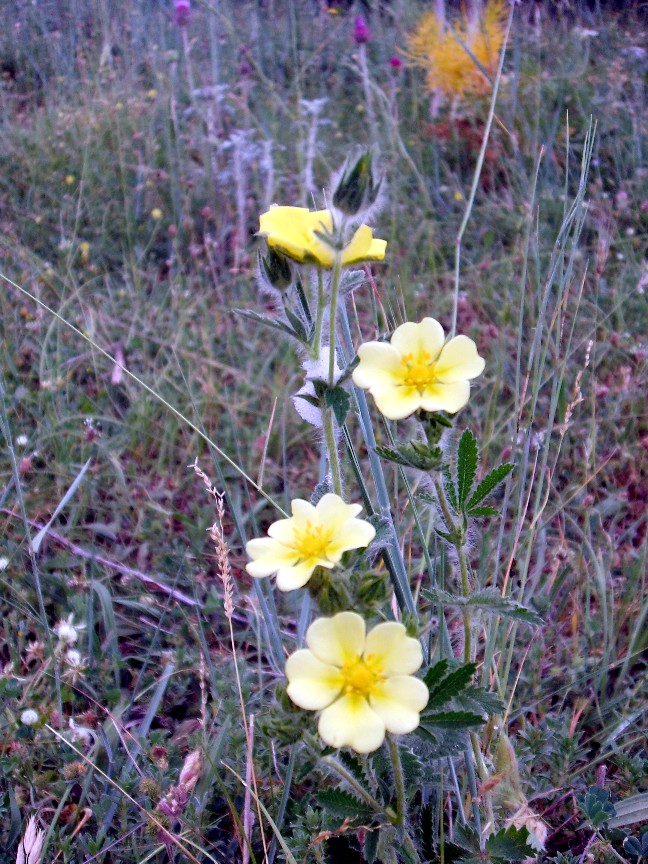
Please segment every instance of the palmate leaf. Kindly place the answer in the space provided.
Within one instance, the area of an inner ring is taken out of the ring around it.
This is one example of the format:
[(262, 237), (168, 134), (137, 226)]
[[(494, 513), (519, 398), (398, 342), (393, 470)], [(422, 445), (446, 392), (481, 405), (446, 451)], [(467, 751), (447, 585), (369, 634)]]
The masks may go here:
[(494, 491), (497, 486), (502, 483), (514, 468), (513, 463), (504, 463), (491, 471), (482, 479), (467, 503), (465, 508), (469, 511), (473, 509), (490, 494)]
[(476, 475), (478, 463), (478, 451), (476, 438), (470, 430), (466, 429), (463, 433), (459, 442), (457, 454), (457, 496), (459, 508), (463, 506), (471, 492)]
[(369, 816), (375, 815), (373, 809), (364, 802), (345, 790), (343, 789), (326, 789), (318, 792), (317, 797), (319, 804), (331, 815), (352, 819), (365, 819)]

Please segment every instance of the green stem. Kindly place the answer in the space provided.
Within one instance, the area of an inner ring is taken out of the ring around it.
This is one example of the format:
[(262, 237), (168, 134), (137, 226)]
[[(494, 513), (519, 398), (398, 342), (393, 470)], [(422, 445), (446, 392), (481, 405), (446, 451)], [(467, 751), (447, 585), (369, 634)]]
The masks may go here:
[(321, 353), (321, 349), (322, 329), (325, 305), (323, 272), (321, 267), (318, 267), (317, 275), (318, 283), (318, 292), (317, 309), (314, 333), (314, 338), (312, 354), (314, 360), (318, 360)]
[[(437, 497), (448, 532), (454, 537), (452, 544), (457, 552), (459, 562), (463, 597), (467, 598), (470, 594), (470, 585), (468, 573), (468, 563), (465, 548), (464, 532), (460, 530), (453, 517), (442, 483), (436, 478), (434, 482)], [(465, 606), (462, 608), (464, 627), (464, 662), (470, 662), (472, 651), (472, 617), (470, 608)]]
[(342, 486), (341, 469), (335, 431), (335, 419), (332, 407), (327, 407), (323, 398), (320, 403), (322, 413), (325, 442), (327, 450), (334, 492), (342, 498)]
[(335, 349), (336, 341), (337, 309), (338, 296), (341, 276), (342, 266), (341, 252), (336, 250), (332, 278), (329, 317), (330, 317), (329, 326), (329, 368), (328, 381), (329, 387), (335, 387), (335, 359), (336, 353)]
[(392, 823), (398, 828), (403, 829), (403, 845), (414, 864), (420, 864), (420, 858), (407, 829), (407, 804), (404, 774), (397, 739), (388, 733), (386, 738), (392, 766), (396, 796), (396, 816)]

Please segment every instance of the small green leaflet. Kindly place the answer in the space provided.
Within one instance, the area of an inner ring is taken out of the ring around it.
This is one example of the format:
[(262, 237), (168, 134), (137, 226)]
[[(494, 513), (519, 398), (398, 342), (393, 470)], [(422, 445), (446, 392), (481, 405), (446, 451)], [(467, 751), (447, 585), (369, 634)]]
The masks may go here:
[(517, 620), (535, 626), (540, 626), (544, 620), (534, 611), (508, 598), (502, 597), (498, 589), (490, 587), (477, 590), (467, 597), (458, 596), (438, 589), (424, 589), (420, 592), (431, 602), (445, 606), (469, 607), (482, 609), (485, 613), (498, 614), (513, 620)]
[(485, 849), (492, 859), (502, 860), (507, 862), (518, 861), (531, 857), (530, 852), (531, 848), (528, 844), (529, 831), (526, 827), (518, 828), (511, 826), (507, 828), (502, 828), (495, 834), (490, 836), (486, 842)]
[(364, 819), (368, 816), (375, 815), (373, 809), (361, 800), (345, 790), (341, 789), (328, 789), (317, 792), (318, 803), (329, 813), (343, 818), (358, 819)]
[(463, 432), (458, 446), (457, 457), (457, 484), (456, 488), (458, 504), (462, 508), (471, 492), (476, 475), (478, 463), (478, 456), (477, 441), (471, 430), (467, 429)]
[[(424, 681), (428, 687), (430, 694), (428, 702), (428, 708), (442, 706), (458, 695), (464, 688), (470, 684), (476, 670), (476, 664), (472, 663), (468, 663), (453, 670), (446, 675), (433, 686), (428, 681), (428, 674), (424, 677)], [(434, 678), (434, 667), (427, 671), (432, 673), (430, 679)], [(439, 661), (442, 663), (447, 663), (447, 661)]]
[(511, 463), (505, 463), (491, 470), (481, 481), (478, 485), (466, 506), (467, 510), (472, 510), (492, 492), (510, 473), (515, 466)]

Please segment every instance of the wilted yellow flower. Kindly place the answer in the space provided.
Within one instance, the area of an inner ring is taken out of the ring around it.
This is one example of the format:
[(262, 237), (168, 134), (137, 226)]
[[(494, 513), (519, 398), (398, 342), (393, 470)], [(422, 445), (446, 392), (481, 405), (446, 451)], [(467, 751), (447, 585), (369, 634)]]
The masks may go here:
[(398, 735), (410, 733), (419, 725), (419, 714), (427, 704), (429, 694), (425, 683), (411, 676), (420, 668), (423, 659), (420, 641), (407, 636), (406, 628), (398, 622), (385, 622), (377, 625), (367, 634), (364, 620), (355, 612), (342, 612), (330, 618), (319, 618), (312, 623), (306, 634), (307, 649), (298, 650), (288, 658), (286, 665), (287, 693), (294, 703), (307, 710), (322, 711), (319, 722), (319, 733), (325, 743), (333, 747), (349, 746), (359, 753), (375, 751), (382, 744), (386, 731)]
[(355, 518), (362, 510), (361, 505), (347, 504), (336, 494), (326, 493), (315, 506), (302, 499), (296, 499), (291, 502), (292, 517), (274, 522), (270, 527), (266, 538), (253, 539), (247, 543), (246, 552), (252, 560), (245, 569), (252, 577), (261, 578), (277, 573), (277, 587), (282, 591), (298, 589), (307, 583), (317, 565), (331, 570), (340, 560), (344, 552), (366, 546), (375, 538), (375, 530), (369, 522)]
[[(276, 206), (260, 216), (260, 234), (264, 235), (269, 247), (277, 249), (289, 257), (299, 262), (315, 263), (329, 269), (333, 267), (335, 255), (334, 250), (314, 233), (330, 233), (333, 229), (333, 218), (330, 210), (310, 211), (306, 208), (283, 206)], [(342, 251), (342, 265), (347, 266), (358, 262), (382, 260), (385, 254), (386, 241), (373, 238), (372, 229), (366, 225), (361, 225)]]
[(444, 410), (454, 414), (467, 403), (470, 391), (469, 380), (478, 376), (484, 370), (485, 362), (478, 354), (475, 343), (466, 336), (456, 336), (446, 343), (443, 328), (435, 319), (426, 318), (419, 323), (407, 322), (396, 329), (389, 343), (376, 341), (362, 344), (358, 350), (359, 364), (353, 372), (353, 380), (356, 386), (369, 390), (382, 414), (390, 420), (403, 419), (419, 409), (432, 412)]
[(414, 65), (425, 70), (427, 87), (430, 92), (439, 90), (449, 95), (463, 96), (467, 93), (480, 93), (488, 90), (489, 82), (473, 58), (481, 65), (488, 75), (494, 76), (504, 41), (507, 13), (503, 0), (490, 0), (479, 19), (471, 19), (465, 10), (461, 18), (454, 22), (454, 32), (432, 11), (423, 12), (415, 31), (408, 37), (406, 55)]

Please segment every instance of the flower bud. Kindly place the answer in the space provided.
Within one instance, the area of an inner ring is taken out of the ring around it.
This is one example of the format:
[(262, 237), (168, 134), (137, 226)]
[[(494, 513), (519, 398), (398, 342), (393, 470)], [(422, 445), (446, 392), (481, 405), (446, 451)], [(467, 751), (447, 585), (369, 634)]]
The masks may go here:
[(187, 791), (193, 790), (202, 772), (203, 764), (201, 752), (198, 750), (194, 750), (186, 757), (179, 777), (179, 785), (185, 787)]
[(293, 281), (293, 277), (292, 268), (289, 260), (283, 255), (271, 247), (265, 257), (259, 254), (258, 258), (259, 266), (259, 271), (271, 287), (281, 292), (286, 291), (291, 285)]
[(340, 211), (350, 216), (355, 216), (372, 205), (377, 198), (382, 180), (375, 184), (373, 173), (372, 155), (369, 149), (359, 156), (352, 167), (345, 166), (343, 173), (333, 194), (333, 204)]
[(174, 0), (174, 20), (177, 26), (185, 26), (189, 23), (191, 15), (191, 7), (190, 0)]
[(356, 16), (353, 31), (353, 39), (356, 44), (366, 44), (370, 39), (371, 34), (368, 26), (363, 16)]

